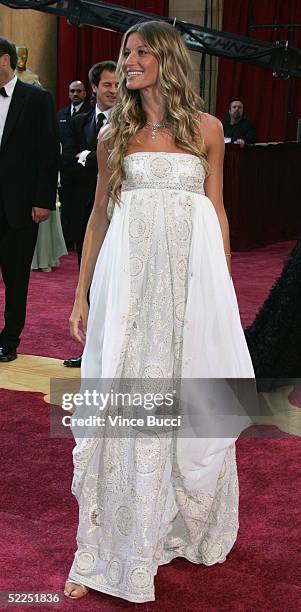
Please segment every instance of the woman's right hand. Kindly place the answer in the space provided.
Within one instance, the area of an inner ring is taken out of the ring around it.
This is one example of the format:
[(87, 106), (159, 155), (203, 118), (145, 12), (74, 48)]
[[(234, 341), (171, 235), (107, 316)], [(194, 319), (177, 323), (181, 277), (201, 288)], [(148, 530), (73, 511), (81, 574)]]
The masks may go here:
[(76, 298), (74, 304), (69, 320), (70, 331), (71, 337), (77, 340), (82, 344), (85, 345), (88, 314), (89, 308), (87, 300), (85, 299)]

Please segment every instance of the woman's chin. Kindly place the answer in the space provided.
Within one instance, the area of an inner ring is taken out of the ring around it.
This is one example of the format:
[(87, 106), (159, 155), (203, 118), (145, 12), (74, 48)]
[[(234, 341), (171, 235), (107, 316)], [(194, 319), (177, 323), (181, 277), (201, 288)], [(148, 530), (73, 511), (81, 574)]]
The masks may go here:
[(138, 86), (140, 85), (138, 85), (130, 82), (127, 82), (126, 85), (127, 89), (132, 90), (138, 90), (142, 88)]

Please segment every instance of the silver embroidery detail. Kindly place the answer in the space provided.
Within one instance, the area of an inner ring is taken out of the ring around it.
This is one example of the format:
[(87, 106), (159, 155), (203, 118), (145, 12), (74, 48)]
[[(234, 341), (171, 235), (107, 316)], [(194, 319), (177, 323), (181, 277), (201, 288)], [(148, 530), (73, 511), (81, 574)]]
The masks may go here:
[(77, 566), (81, 572), (89, 572), (93, 567), (95, 563), (95, 557), (91, 552), (87, 551), (81, 551), (77, 553), (76, 558), (76, 562)]
[(133, 570), (132, 571), (130, 575), (130, 580), (132, 584), (135, 588), (144, 589), (145, 589), (150, 585), (151, 579), (151, 574), (149, 570), (147, 568), (143, 567), (138, 567)]
[(109, 581), (115, 585), (116, 585), (120, 582), (122, 574), (122, 567), (120, 561), (115, 559), (112, 559), (108, 565), (107, 574)]
[(132, 515), (131, 511), (128, 507), (124, 506), (122, 506), (117, 509), (115, 517), (116, 524), (117, 528), (122, 535), (128, 536), (131, 534), (133, 525), (132, 519)]
[(151, 433), (147, 430), (137, 433), (135, 444), (135, 466), (138, 472), (144, 474), (148, 474), (158, 469), (160, 462), (160, 452), (161, 448), (160, 439), (155, 433)]

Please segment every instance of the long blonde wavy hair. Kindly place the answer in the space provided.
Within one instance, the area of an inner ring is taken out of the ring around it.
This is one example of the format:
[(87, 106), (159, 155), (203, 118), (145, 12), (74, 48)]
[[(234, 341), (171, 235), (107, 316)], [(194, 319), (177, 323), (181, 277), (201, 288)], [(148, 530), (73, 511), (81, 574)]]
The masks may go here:
[(139, 90), (129, 90), (126, 86), (126, 77), (123, 71), (124, 52), (129, 36), (134, 32), (140, 34), (149, 50), (156, 58), (158, 62), (158, 85), (165, 101), (165, 121), (173, 132), (175, 143), (180, 148), (199, 157), (207, 170), (208, 169), (203, 138), (200, 131), (201, 112), (204, 106), (203, 101), (194, 91), (192, 85), (192, 65), (187, 49), (178, 31), (168, 23), (156, 21), (135, 24), (123, 36), (117, 67), (117, 75), (119, 82), (119, 100), (111, 112), (109, 128), (102, 137), (104, 141), (110, 140), (109, 164), (111, 171), (111, 176), (109, 182), (109, 197), (115, 202), (120, 202), (120, 189), (124, 174), (123, 161), (130, 138), (146, 125), (147, 118), (142, 106)]

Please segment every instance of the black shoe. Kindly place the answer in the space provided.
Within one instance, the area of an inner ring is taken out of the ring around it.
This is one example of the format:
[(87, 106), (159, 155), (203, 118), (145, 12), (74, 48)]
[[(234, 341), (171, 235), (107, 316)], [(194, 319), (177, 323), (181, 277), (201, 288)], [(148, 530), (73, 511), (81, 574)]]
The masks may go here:
[(16, 349), (14, 348), (9, 347), (5, 346), (0, 346), (0, 362), (7, 362), (15, 360), (17, 357)]
[(63, 365), (67, 367), (80, 368), (81, 366), (82, 355), (80, 355), (80, 356), (72, 358), (66, 359), (63, 361)]

